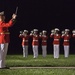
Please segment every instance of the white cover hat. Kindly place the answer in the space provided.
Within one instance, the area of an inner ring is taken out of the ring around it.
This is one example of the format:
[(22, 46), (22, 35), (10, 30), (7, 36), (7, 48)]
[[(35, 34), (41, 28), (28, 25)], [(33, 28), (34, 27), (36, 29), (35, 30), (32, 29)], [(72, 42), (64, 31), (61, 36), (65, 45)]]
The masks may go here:
[(57, 28), (55, 28), (55, 31), (61, 31)]
[(44, 33), (47, 33), (47, 31), (45, 30), (41, 31)]
[(67, 32), (71, 31), (69, 29), (65, 29), (66, 33)]
[(24, 32), (28, 33), (28, 30), (24, 30)]
[(1, 13), (0, 11), (0, 16), (3, 16), (4, 15), (4, 11), (2, 11)]
[(38, 29), (35, 29), (32, 31), (37, 32), (38, 32)]

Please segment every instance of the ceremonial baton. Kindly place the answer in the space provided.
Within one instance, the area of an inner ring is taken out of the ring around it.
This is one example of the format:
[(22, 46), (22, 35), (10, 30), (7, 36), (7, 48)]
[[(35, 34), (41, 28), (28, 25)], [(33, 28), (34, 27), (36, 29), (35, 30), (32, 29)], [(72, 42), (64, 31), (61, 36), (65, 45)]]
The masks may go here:
[(18, 8), (19, 7), (16, 7), (15, 15), (16, 14), (17, 16)]

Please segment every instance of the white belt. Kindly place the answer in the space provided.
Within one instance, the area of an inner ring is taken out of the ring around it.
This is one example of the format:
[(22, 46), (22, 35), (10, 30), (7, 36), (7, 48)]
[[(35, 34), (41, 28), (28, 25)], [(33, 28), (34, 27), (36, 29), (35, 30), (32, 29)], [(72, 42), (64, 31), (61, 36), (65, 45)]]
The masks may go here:
[(32, 40), (37, 42), (39, 40)]
[(44, 42), (48, 42), (46, 41), (41, 41)]
[(54, 39), (54, 41), (59, 41), (59, 39)]
[(68, 40), (64, 40), (64, 42), (70, 41)]
[(23, 42), (28, 42), (28, 40), (23, 40)]
[(75, 35), (74, 33), (73, 35)]
[(8, 32), (4, 32), (6, 33), (1, 32), (3, 33), (0, 33), (1, 35), (4, 34), (11, 34)]

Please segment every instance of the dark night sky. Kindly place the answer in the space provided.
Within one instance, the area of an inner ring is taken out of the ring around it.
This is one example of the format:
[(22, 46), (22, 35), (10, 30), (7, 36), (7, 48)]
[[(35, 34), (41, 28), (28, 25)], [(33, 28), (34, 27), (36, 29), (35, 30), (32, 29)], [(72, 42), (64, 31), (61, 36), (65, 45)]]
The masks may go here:
[[(51, 29), (56, 28), (54, 27), (58, 27), (61, 31), (62, 30), (66, 28), (68, 28), (72, 31), (74, 28), (75, 30), (75, 4), (74, 0), (0, 0), (0, 11), (3, 11), (4, 9), (6, 17), (6, 22), (10, 20), (11, 19), (11, 15), (14, 13), (17, 6), (19, 7), (18, 12), (17, 20), (14, 26), (9, 29), (11, 33), (10, 37), (11, 41), (9, 46), (9, 50), (8, 53), (11, 54), (18, 54), (18, 53), (22, 54), (21, 41), (22, 40), (18, 37), (20, 29), (21, 30), (28, 29), (29, 31), (35, 28), (38, 28), (40, 32), (41, 31), (44, 29), (48, 31), (48, 36), (49, 36)], [(75, 55), (75, 39), (71, 38), (70, 43), (71, 41), (70, 46), (70, 53), (74, 53)], [(49, 54), (52, 53), (52, 41), (49, 37), (48, 42), (48, 52)], [(60, 53), (63, 53), (63, 46), (61, 46), (60, 51), (61, 49)], [(29, 53), (32, 53), (31, 48), (31, 46), (29, 46)], [(41, 50), (40, 48), (39, 50)], [(41, 51), (40, 52), (41, 54)]]

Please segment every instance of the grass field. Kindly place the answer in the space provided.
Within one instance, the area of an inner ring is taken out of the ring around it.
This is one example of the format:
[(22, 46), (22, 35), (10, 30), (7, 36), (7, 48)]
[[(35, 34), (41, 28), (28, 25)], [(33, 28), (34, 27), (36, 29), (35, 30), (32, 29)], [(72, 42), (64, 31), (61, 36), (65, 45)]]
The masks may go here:
[(39, 57), (36, 59), (34, 59), (32, 55), (29, 55), (28, 58), (23, 58), (22, 55), (8, 55), (6, 60), (6, 64), (9, 68), (11, 66), (12, 67), (17, 66), (15, 67), (19, 66), (23, 67), (21, 66), (45, 66), (49, 67), (56, 66), (71, 66), (75, 67), (75, 55), (70, 55), (69, 58), (64, 58), (64, 57), (62, 54), (59, 59), (55, 59), (54, 60), (53, 55), (47, 55), (46, 59), (45, 57), (44, 59), (40, 54)]
[[(70, 66), (75, 67), (75, 55), (70, 55), (69, 58), (64, 58), (63, 54), (62, 56), (61, 54), (59, 59), (55, 59), (54, 60), (53, 55), (49, 55), (45, 58), (43, 58), (40, 54), (39, 57), (36, 59), (34, 59), (32, 55), (29, 55), (28, 58), (23, 58), (22, 55), (8, 55), (6, 59), (6, 65), (9, 67), (18, 67), (31, 66), (32, 67), (33, 66), (37, 67), (35, 66), (39, 67), (37, 66), (42, 66), (46, 67), (45, 66), (49, 67), (53, 66), (57, 67), (58, 66), (68, 66), (66, 67)], [(41, 69), (29, 69), (23, 68), (25, 69), (0, 69), (0, 75), (75, 75), (75, 69), (45, 69), (43, 68), (44, 69), (39, 68)]]
[(7, 69), (8, 70), (0, 70), (0, 75), (75, 75), (75, 69), (15, 69), (11, 70)]

